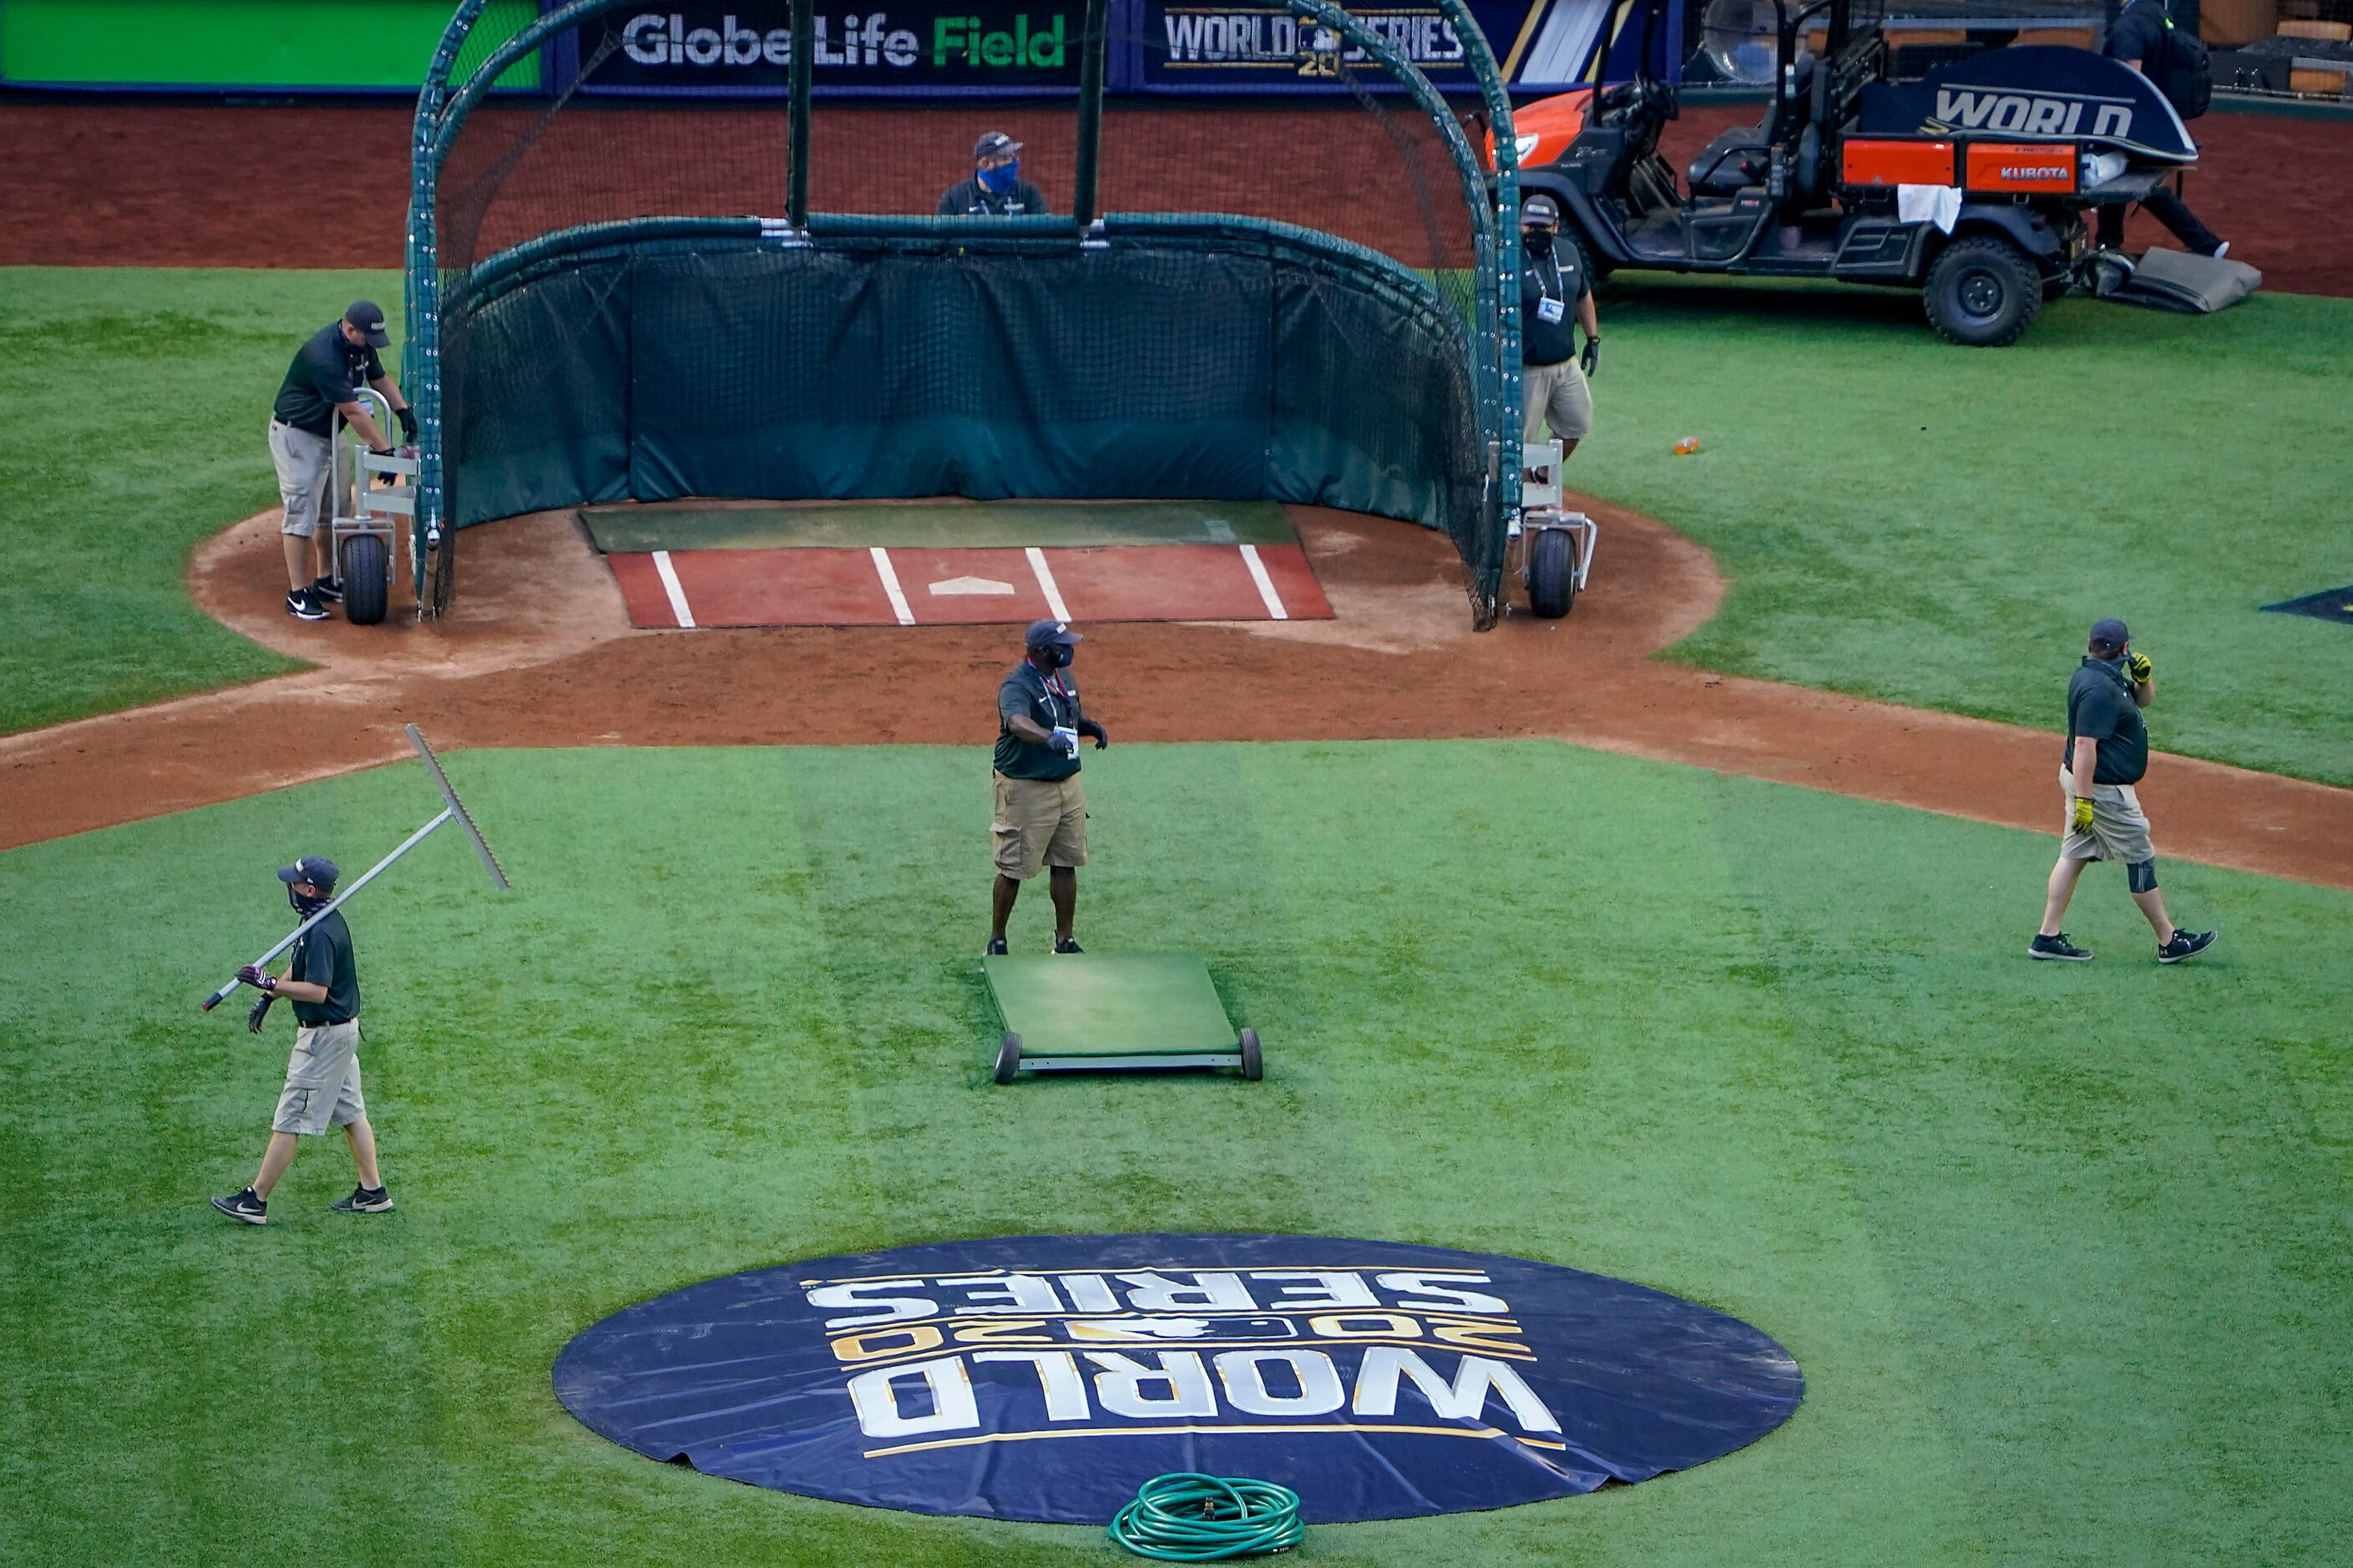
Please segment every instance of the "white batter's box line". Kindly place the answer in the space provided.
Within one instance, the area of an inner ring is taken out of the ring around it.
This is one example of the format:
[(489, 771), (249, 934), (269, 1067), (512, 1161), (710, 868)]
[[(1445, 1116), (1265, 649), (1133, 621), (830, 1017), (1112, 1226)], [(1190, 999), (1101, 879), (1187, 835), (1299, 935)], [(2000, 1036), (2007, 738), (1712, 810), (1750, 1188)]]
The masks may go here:
[(1256, 546), (1252, 544), (1240, 545), (1240, 552), (1270, 617), (1277, 622), (1290, 618)]
[(912, 609), (903, 593), (894, 567), (885, 547), (870, 547), (870, 554), (898, 623), (902, 626), (913, 626), (916, 624)]
[(667, 550), (659, 550), (652, 552), (652, 562), (665, 590), (677, 626), (686, 629), (694, 629), (696, 626), (684, 589)]
[(1034, 546), (1026, 548), (1026, 555), (1046, 601), (1050, 615), (1056, 621), (1068, 622), (1071, 616), (1042, 550)]

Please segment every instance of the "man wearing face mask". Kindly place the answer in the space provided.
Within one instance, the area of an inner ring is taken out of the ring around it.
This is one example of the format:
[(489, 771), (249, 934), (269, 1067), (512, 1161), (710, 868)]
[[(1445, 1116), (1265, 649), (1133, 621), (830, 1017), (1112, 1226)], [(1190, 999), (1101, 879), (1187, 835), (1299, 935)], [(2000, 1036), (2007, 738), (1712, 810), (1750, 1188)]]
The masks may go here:
[[(1593, 406), (1587, 378), (1599, 373), (1598, 316), (1577, 245), (1559, 243), (1560, 211), (1554, 197), (1538, 191), (1526, 196), (1521, 210), (1524, 257), (1521, 275), (1524, 443), (1538, 443), (1547, 424), (1562, 446), (1565, 458), (1591, 430)], [(1587, 338), (1579, 363), (1574, 326), (1582, 325)]]
[(1000, 131), (983, 134), (975, 145), (975, 175), (945, 191), (936, 209), (940, 216), (1023, 216), (1049, 214), (1050, 209), (1038, 187), (1019, 176), (1018, 155), (1024, 146)]
[(1023, 882), (1050, 867), (1050, 890), (1055, 919), (1055, 953), (1080, 953), (1073, 933), (1077, 868), (1087, 862), (1085, 801), (1080, 781), (1079, 741), (1083, 735), (1100, 751), (1109, 742), (1105, 727), (1083, 715), (1071, 667), (1081, 636), (1059, 619), (1033, 622), (1025, 632), (1025, 658), (1005, 677), (998, 693), (1000, 729), (995, 750), (992, 832), (996, 867), (988, 955), (1007, 953), (1007, 926)]
[[(261, 994), (248, 1014), (248, 1027), (259, 1035), (271, 1004), (282, 996), (290, 1002), (298, 1023), (296, 1041), (260, 1168), (253, 1183), (237, 1194), (209, 1201), (227, 1216), (255, 1226), (266, 1224), (268, 1198), (297, 1152), (299, 1137), (323, 1133), (331, 1124), (343, 1129), (358, 1171), (358, 1188), (330, 1206), (341, 1213), (381, 1213), (394, 1206), (381, 1182), (372, 1126), (367, 1119), (355, 1050), (360, 1039), (358, 992), (351, 936), (341, 911), (334, 910), (310, 928), (294, 946), (287, 973), (275, 977), (250, 964), (238, 970), (237, 978)], [(306, 921), (330, 903), (339, 873), (332, 862), (311, 855), (277, 872), (296, 911)]]

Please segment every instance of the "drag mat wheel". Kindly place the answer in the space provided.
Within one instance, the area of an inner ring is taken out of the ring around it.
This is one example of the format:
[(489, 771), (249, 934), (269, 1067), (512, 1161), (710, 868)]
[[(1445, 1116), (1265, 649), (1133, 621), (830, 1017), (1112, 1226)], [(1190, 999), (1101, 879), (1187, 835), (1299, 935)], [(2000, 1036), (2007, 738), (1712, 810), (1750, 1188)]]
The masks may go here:
[(1263, 1075), (1263, 1065), (1259, 1036), (1254, 1028), (1243, 1028), (1239, 1035), (1242, 1075), (1248, 1081), (1260, 1081)]
[(389, 588), (389, 552), (386, 540), (374, 534), (356, 534), (343, 542), (342, 564), (346, 617), (353, 624), (376, 625), (385, 618)]
[(2007, 240), (1980, 236), (1950, 244), (1930, 267), (1923, 290), (1924, 306), (1931, 325), (1948, 341), (1967, 346), (2004, 346), (2015, 342), (2035, 320), (2042, 302), (2040, 276), (2027, 257)]
[(1003, 1037), (993, 1071), (993, 1081), (999, 1085), (1010, 1084), (1017, 1074), (1021, 1058), (1021, 1041), (1018, 1033), (1008, 1032)]
[(1575, 541), (1566, 530), (1548, 528), (1537, 531), (1532, 542), (1528, 584), (1531, 613), (1540, 618), (1559, 618), (1571, 612), (1575, 595), (1574, 569), (1576, 551)]

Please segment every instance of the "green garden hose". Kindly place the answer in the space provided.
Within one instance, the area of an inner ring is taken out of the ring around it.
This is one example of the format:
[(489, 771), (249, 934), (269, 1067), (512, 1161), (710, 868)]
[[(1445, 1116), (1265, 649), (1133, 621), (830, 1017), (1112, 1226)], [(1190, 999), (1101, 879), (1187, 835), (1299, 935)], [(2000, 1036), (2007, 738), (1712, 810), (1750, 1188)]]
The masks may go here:
[(1297, 1494), (1278, 1484), (1244, 1479), (1227, 1479), (1194, 1473), (1159, 1475), (1143, 1485), (1137, 1497), (1113, 1520), (1107, 1531), (1113, 1542), (1139, 1556), (1167, 1562), (1211, 1562), (1279, 1552), (1298, 1544), (1304, 1535)]

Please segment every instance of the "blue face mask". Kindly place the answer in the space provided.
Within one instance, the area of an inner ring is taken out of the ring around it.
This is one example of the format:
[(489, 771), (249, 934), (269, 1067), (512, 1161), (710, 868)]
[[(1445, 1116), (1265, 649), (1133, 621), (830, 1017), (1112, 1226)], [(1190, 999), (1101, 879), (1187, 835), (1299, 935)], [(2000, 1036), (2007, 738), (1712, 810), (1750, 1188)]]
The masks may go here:
[(977, 171), (977, 177), (981, 185), (990, 193), (1001, 195), (1011, 193), (1017, 181), (1018, 165), (1017, 160), (995, 167)]

